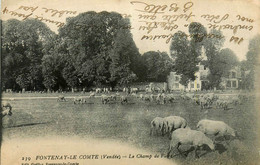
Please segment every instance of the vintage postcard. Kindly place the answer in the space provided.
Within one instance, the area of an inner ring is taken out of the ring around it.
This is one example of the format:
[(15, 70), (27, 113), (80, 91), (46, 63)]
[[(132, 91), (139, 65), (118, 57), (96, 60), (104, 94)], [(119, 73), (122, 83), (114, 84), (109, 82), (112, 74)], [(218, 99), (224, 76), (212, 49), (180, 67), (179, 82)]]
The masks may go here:
[(260, 4), (259, 0), (115, 0), (2, 0), (1, 5), (1, 157), (0, 165), (82, 165), (115, 164), (130, 165), (134, 164), (147, 165), (169, 164), (186, 165), (256, 165), (260, 164), (259, 123), (259, 105)]

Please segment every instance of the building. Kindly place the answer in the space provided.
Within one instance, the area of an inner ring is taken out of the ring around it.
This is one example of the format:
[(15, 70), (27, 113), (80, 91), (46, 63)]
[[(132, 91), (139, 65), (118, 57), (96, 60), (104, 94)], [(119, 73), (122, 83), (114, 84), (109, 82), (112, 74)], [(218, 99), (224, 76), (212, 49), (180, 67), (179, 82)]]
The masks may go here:
[[(205, 67), (206, 66), (200, 63), (199, 62), (198, 68), (199, 66), (199, 71), (195, 73), (196, 78), (195, 81), (191, 81), (189, 82), (187, 87), (186, 88), (181, 84), (180, 83), (181, 76), (176, 74), (176, 72), (171, 72), (168, 77), (167, 79), (168, 87), (169, 90), (181, 90), (194, 91), (198, 91), (202, 90), (207, 89), (207, 81), (208, 83), (207, 77), (209, 74), (210, 73), (209, 68)], [(222, 81), (220, 85), (222, 88), (223, 89), (238, 89), (241, 79), (241, 71), (239, 66), (234, 66), (229, 72), (228, 76), (222, 78)], [(201, 61), (206, 61), (207, 59), (204, 47), (202, 47), (202, 53), (200, 57), (203, 60)]]
[(167, 81), (168, 85), (168, 89), (171, 90), (182, 90), (195, 91), (199, 91), (203, 89), (203, 85), (205, 81), (209, 81), (207, 80), (207, 76), (209, 73), (209, 69), (207, 68), (203, 65), (199, 65), (199, 71), (195, 73), (196, 79), (193, 81), (189, 82), (187, 87), (186, 88), (181, 84), (180, 83), (181, 76), (176, 74), (176, 72), (170, 72), (170, 76), (169, 74)]
[[(203, 89), (203, 84), (209, 80), (207, 80), (207, 76), (209, 73), (209, 69), (200, 63), (199, 62), (198, 68), (199, 66), (199, 71), (195, 73), (196, 79), (193, 81), (189, 82), (187, 87), (186, 88), (181, 84), (180, 83), (181, 76), (176, 74), (176, 72), (170, 72), (170, 73), (167, 79), (168, 87), (169, 90), (183, 90), (194, 91), (198, 91)], [(200, 57), (202, 60), (203, 61), (207, 60), (207, 56), (206, 56), (204, 47), (202, 47), (202, 53)]]
[(237, 89), (239, 87), (239, 83), (240, 83), (242, 77), (241, 76), (241, 71), (239, 66), (236, 66), (232, 68), (229, 72), (227, 77), (223, 77), (222, 79), (221, 86), (223, 89)]

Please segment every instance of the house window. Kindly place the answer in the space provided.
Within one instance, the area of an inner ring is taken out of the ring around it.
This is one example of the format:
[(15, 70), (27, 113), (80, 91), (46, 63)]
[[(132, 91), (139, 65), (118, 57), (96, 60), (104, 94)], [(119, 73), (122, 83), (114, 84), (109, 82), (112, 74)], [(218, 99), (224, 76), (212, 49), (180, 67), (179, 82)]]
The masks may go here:
[(175, 81), (179, 81), (179, 77), (177, 75), (175, 78)]
[(178, 88), (179, 88), (179, 83), (175, 83), (175, 87)]
[(229, 87), (231, 87), (231, 81), (227, 81), (227, 82), (226, 86)]
[(232, 86), (233, 88), (237, 88), (237, 82), (236, 81), (232, 81)]
[(200, 84), (197, 84), (197, 88), (200, 88)]
[(194, 88), (194, 84), (192, 82), (191, 87), (192, 88)]
[(232, 78), (236, 78), (236, 72), (232, 72)]

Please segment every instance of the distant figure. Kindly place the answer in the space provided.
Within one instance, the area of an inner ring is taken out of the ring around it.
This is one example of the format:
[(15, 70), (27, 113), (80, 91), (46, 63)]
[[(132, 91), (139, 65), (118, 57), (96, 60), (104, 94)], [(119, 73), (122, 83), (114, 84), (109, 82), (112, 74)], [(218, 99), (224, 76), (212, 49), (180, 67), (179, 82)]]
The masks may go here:
[(60, 101), (65, 101), (66, 103), (66, 100), (64, 96), (62, 95), (60, 95), (57, 100), (57, 102)]

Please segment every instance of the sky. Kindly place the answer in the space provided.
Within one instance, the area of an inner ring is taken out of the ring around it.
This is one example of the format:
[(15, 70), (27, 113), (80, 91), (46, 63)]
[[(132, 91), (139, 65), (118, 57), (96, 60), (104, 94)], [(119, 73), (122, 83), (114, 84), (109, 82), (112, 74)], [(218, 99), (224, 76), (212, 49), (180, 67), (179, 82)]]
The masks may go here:
[[(191, 22), (199, 22), (204, 25), (209, 32), (209, 24), (224, 25), (245, 25), (252, 28), (251, 30), (239, 29), (234, 34), (232, 29), (226, 29), (222, 30), (225, 37), (224, 48), (231, 48), (237, 56), (240, 61), (246, 59), (246, 52), (247, 54), (249, 40), (253, 38), (256, 34), (260, 32), (259, 28), (260, 16), (259, 12), (260, 8), (260, 0), (220, 0), (216, 1), (198, 0), (189, 1), (187, 0), (137, 0), (79, 0), (18, 0), (3, 0), (1, 6), (1, 19), (6, 20), (11, 18), (20, 19), (17, 15), (13, 15), (9, 12), (3, 13), (4, 9), (8, 9), (8, 11), (12, 11), (26, 15), (33, 13), (29, 10), (25, 11), (21, 6), (38, 7), (29, 18), (41, 17), (46, 19), (50, 19), (61, 22), (65, 22), (67, 17), (72, 17), (84, 12), (90, 11), (94, 11), (98, 12), (103, 11), (114, 11), (123, 14), (131, 15), (130, 20), (132, 27), (131, 31), (133, 35), (133, 38), (141, 54), (148, 51), (165, 51), (169, 54), (170, 43), (166, 43), (166, 39), (144, 40), (140, 39), (145, 35), (171, 35), (180, 30), (188, 34), (188, 29), (185, 25)], [(181, 14), (194, 15), (190, 19), (186, 20), (182, 18), (174, 22), (173, 26), (178, 27), (171, 31), (162, 29), (159, 23), (157, 25), (158, 29), (154, 29), (149, 33), (145, 30), (139, 30), (140, 26), (147, 26), (146, 22), (168, 22), (162, 19), (168, 15), (173, 16), (181, 16)], [(67, 10), (68, 11), (75, 11), (77, 14), (63, 14), (61, 17), (57, 14), (51, 18), (52, 13), (46, 11), (45, 9), (55, 9), (61, 11)], [(159, 8), (158, 13), (155, 14), (156, 18), (155, 20), (138, 18), (140, 14), (147, 15), (154, 15), (151, 12), (158, 8), (158, 5), (165, 8), (162, 12)], [(206, 14), (213, 15), (217, 19), (211, 20), (207, 20), (201, 16)], [(53, 23), (46, 23), (53, 31), (57, 32), (57, 26)], [(253, 20), (253, 22), (238, 20), (238, 15)], [(240, 44), (233, 42), (235, 41), (229, 42), (232, 37), (238, 37), (238, 41), (241, 40)], [(176, 12), (170, 7), (175, 7), (175, 3), (178, 8)], [(217, 22), (223, 18), (223, 20), (219, 23), (213, 23), (213, 20)], [(183, 11), (185, 3), (187, 8), (186, 12)], [(152, 7), (157, 7), (153, 10)], [(146, 9), (146, 12), (142, 12)]]

